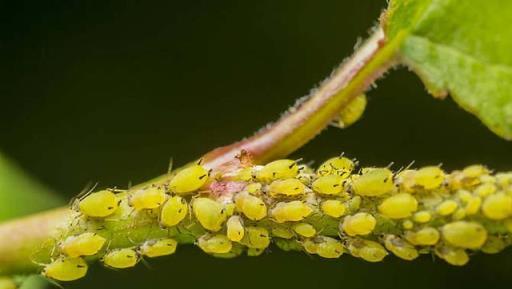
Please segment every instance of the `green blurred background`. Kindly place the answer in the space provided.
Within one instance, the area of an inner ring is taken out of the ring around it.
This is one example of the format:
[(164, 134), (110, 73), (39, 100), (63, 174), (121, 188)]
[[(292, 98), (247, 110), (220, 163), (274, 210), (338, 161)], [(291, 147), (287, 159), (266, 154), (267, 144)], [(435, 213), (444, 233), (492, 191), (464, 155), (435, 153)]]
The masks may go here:
[[(351, 53), (358, 38), (365, 37), (386, 4), (384, 0), (274, 1), (112, 1), (47, 0), (43, 1), (1, 1), (0, 12), (0, 149), (36, 179), (69, 200), (89, 182), (99, 182), (101, 186), (126, 186), (128, 182), (137, 183), (164, 173), (171, 156), (179, 166), (218, 146), (227, 144), (250, 134), (268, 122), (274, 120), (298, 97), (306, 94), (341, 61)], [(172, 257), (149, 261), (150, 269), (141, 264), (135, 269), (116, 272), (95, 265), (86, 279), (68, 284), (65, 288), (227, 288), (423, 288), (509, 288), (512, 281), (512, 250), (497, 255), (477, 255), (463, 268), (452, 267), (429, 256), (407, 263), (390, 256), (383, 263), (371, 264), (346, 256), (338, 260), (326, 260), (276, 249), (258, 258), (242, 257), (230, 260), (212, 258), (191, 247), (184, 246)], [(512, 143), (500, 139), (487, 130), (477, 119), (461, 110), (451, 100), (437, 101), (427, 94), (418, 78), (403, 68), (393, 71), (369, 93), (369, 107), (362, 121), (347, 130), (330, 128), (293, 156), (319, 161), (342, 152), (359, 159), (362, 165), (385, 165), (395, 161), (394, 169), (416, 160), (416, 165), (443, 163), (448, 170), (481, 161), (497, 170), (512, 169)]]

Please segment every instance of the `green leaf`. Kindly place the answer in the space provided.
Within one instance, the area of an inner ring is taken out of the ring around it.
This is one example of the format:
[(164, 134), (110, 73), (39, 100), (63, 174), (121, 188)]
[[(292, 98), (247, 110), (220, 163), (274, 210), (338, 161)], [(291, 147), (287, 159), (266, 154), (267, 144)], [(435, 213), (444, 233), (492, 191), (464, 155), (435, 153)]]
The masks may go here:
[(400, 60), (420, 76), (430, 93), (438, 97), (443, 97), (448, 93), (461, 107), (477, 116), (494, 132), (504, 138), (512, 141), (512, 30), (508, 26), (512, 17), (512, 0), (391, 0), (388, 10), (383, 19), (382, 24), (388, 38), (392, 39), (401, 36), (404, 38), (399, 51)]
[(0, 221), (33, 213), (61, 205), (63, 201), (43, 186), (24, 174), (22, 170), (0, 153)]

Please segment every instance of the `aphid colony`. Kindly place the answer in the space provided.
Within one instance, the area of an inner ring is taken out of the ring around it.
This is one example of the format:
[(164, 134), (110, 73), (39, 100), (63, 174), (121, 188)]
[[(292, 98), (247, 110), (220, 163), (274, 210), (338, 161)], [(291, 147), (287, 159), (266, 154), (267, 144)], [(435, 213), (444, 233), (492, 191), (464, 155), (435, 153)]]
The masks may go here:
[[(337, 258), (346, 253), (370, 262), (379, 262), (390, 253), (404, 260), (412, 260), (423, 254), (433, 254), (453, 265), (465, 265), (469, 259), (468, 253), (477, 249), (487, 253), (496, 253), (510, 244), (509, 236), (512, 231), (512, 173), (491, 174), (484, 166), (476, 165), (448, 174), (438, 166), (392, 171), (388, 167), (356, 169), (356, 162), (342, 156), (329, 159), (314, 170), (293, 160), (283, 159), (262, 166), (242, 165), (230, 170), (209, 171), (198, 162), (179, 171), (166, 183), (131, 189), (127, 191), (110, 189), (93, 192), (76, 200), (73, 208), (77, 213), (79, 221), (72, 220), (67, 232), (57, 243), (51, 262), (44, 266), (42, 274), (55, 280), (68, 281), (84, 277), (88, 268), (85, 259), (100, 259), (105, 266), (112, 268), (127, 268), (135, 266), (141, 259), (174, 254), (179, 243), (193, 242), (206, 253), (220, 257), (233, 257), (245, 252), (250, 256), (261, 255), (272, 242), (286, 250), (299, 250), (325, 258)], [(145, 228), (156, 228), (128, 244), (119, 241), (121, 235)]]

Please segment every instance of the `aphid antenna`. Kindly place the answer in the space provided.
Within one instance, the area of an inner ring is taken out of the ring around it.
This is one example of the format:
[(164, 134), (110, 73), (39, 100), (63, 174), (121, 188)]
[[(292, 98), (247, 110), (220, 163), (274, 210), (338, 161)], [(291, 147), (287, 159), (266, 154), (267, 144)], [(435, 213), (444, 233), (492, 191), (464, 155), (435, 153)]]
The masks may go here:
[(170, 157), (169, 162), (167, 173), (170, 174), (171, 174), (173, 168), (173, 164), (174, 160), (173, 157)]
[(415, 160), (411, 161), (405, 168), (405, 170), (408, 170), (409, 169), (414, 165), (415, 161)]
[(87, 182), (83, 189), (81, 190), (79, 194), (70, 199), (68, 206), (72, 206), (76, 203), (77, 199), (79, 201), (81, 200), (93, 191), (95, 190), (98, 185), (98, 182), (94, 183), (94, 185), (92, 181), (88, 181), (90, 182)]
[(391, 168), (394, 164), (394, 163), (392, 160), (386, 167), (386, 168), (391, 169)]

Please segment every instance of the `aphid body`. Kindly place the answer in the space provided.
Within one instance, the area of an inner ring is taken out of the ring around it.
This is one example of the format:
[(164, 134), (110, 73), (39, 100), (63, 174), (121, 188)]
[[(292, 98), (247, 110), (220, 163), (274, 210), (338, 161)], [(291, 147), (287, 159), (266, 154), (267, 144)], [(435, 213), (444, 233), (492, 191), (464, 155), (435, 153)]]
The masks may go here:
[(194, 164), (185, 168), (180, 171), (173, 177), (169, 183), (169, 189), (173, 192), (177, 194), (186, 194), (191, 193), (199, 189), (207, 182), (208, 178), (208, 172), (205, 168), (198, 164)]
[(389, 197), (384, 200), (378, 207), (379, 212), (385, 216), (392, 219), (397, 219), (406, 218), (412, 215), (417, 209), (418, 203), (415, 197), (408, 193), (400, 193)]
[(376, 219), (372, 215), (368, 213), (361, 212), (354, 215), (348, 216), (345, 217), (342, 224), (342, 228), (345, 233), (350, 236), (363, 235), (367, 235), (372, 232), (375, 227), (376, 223)]
[(301, 201), (292, 201), (288, 202), (278, 202), (271, 212), (272, 216), (277, 223), (281, 223), (289, 221), (300, 221), (311, 214), (313, 210), (306, 204)]
[(132, 248), (123, 248), (119, 249), (115, 249), (106, 253), (102, 259), (103, 263), (108, 267), (118, 269), (129, 268), (135, 266), (139, 260), (137, 252)]
[(150, 209), (154, 209), (159, 207), (165, 202), (166, 198), (166, 193), (164, 187), (155, 186), (152, 186), (139, 190), (135, 192), (129, 196), (129, 204), (136, 210)]
[(117, 210), (118, 206), (118, 200), (114, 193), (110, 190), (104, 190), (92, 193), (87, 196), (79, 202), (79, 208), (81, 212), (85, 215), (89, 217), (96, 217), (100, 218), (102, 217), (106, 217), (112, 214)]
[(87, 232), (79, 235), (67, 237), (60, 245), (60, 247), (63, 253), (72, 258), (82, 256), (88, 256), (93, 255), (99, 252), (103, 246), (106, 241), (106, 239), (99, 235), (91, 232)]
[(304, 184), (299, 180), (294, 178), (288, 179), (281, 179), (273, 181), (269, 186), (268, 191), (269, 189), (270, 196), (275, 197), (273, 198), (280, 197), (299, 197), (304, 195), (305, 188), (306, 188)]
[(203, 227), (208, 230), (216, 232), (220, 230), (227, 217), (226, 210), (223, 205), (216, 201), (208, 198), (201, 197), (194, 199), (192, 206), (194, 214), (196, 218)]
[(85, 276), (88, 269), (88, 265), (81, 257), (73, 258), (62, 257), (57, 259), (49, 264), (45, 265), (43, 269), (42, 275), (49, 278), (59, 281), (71, 281), (79, 279)]
[(187, 216), (188, 212), (188, 205), (185, 199), (179, 196), (173, 196), (168, 199), (164, 204), (161, 209), (160, 216), (160, 223), (164, 226), (170, 227), (174, 226), (178, 224)]
[(143, 243), (143, 244), (139, 249), (139, 253), (144, 256), (152, 258), (162, 256), (174, 254), (176, 250), (177, 246), (177, 241), (173, 239), (169, 238), (163, 238), (165, 239), (150, 240)]
[(362, 196), (379, 196), (388, 193), (392, 192), (395, 188), (393, 181), (393, 173), (389, 169), (385, 168), (373, 168), (364, 170), (363, 171), (362, 175), (357, 175), (353, 177), (352, 184), (352, 188), (355, 193)]

